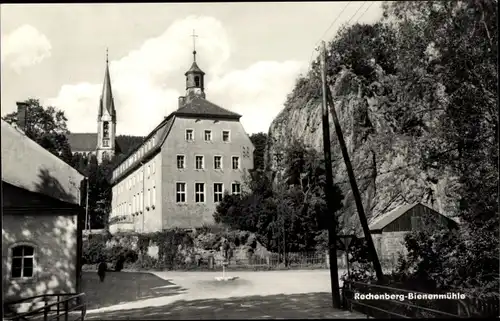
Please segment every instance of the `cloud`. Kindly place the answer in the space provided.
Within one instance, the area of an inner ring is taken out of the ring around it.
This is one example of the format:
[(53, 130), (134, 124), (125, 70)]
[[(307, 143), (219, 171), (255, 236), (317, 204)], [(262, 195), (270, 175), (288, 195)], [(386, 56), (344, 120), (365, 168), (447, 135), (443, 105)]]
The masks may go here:
[(39, 63), (43, 60), (51, 56), (51, 44), (47, 37), (31, 25), (23, 25), (9, 34), (1, 37), (2, 44), (1, 49), (1, 64), (8, 63), (10, 67), (19, 73), (22, 69)]
[[(243, 115), (242, 122), (249, 133), (261, 131), (267, 132), (269, 124), (282, 107), (284, 100), (291, 89), (300, 70), (304, 69), (305, 63), (290, 61), (278, 62), (274, 61), (258, 62), (242, 70), (225, 70), (225, 65), (232, 55), (227, 33), (220, 21), (210, 17), (190, 16), (184, 19), (177, 20), (160, 36), (147, 40), (137, 49), (132, 51), (123, 58), (110, 62), (110, 71), (117, 115), (117, 134), (146, 135), (166, 116), (177, 108), (177, 98), (185, 92), (180, 90), (184, 84), (184, 72), (189, 68), (192, 61), (192, 40), (188, 36), (194, 28), (199, 35), (196, 41), (198, 65), (206, 72), (206, 89), (207, 99), (223, 107)], [(57, 96), (45, 102), (64, 110), (68, 119), (68, 127), (73, 132), (95, 132), (98, 101), (103, 84), (80, 83), (62, 86)]]

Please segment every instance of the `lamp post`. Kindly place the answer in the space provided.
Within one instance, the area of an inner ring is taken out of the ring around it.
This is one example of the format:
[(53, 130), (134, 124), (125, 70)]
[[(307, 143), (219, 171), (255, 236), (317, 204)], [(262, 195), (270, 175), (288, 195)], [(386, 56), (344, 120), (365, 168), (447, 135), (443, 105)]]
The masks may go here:
[(353, 234), (342, 234), (344, 235), (339, 235), (337, 236), (338, 238), (341, 242), (344, 248), (346, 255), (346, 260), (348, 277), (349, 281), (350, 279), (350, 274), (349, 255), (349, 246), (354, 238), (356, 238), (357, 237)]

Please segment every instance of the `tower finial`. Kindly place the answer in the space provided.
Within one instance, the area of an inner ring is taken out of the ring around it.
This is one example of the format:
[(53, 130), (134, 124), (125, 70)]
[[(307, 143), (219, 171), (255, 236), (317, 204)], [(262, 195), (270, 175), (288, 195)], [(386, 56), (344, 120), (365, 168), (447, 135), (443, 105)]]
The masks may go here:
[(196, 43), (195, 38), (199, 36), (195, 34), (195, 30), (193, 28), (193, 34), (190, 36), (193, 37), (193, 58), (196, 63)]
[(106, 46), (106, 64), (108, 64), (108, 49)]

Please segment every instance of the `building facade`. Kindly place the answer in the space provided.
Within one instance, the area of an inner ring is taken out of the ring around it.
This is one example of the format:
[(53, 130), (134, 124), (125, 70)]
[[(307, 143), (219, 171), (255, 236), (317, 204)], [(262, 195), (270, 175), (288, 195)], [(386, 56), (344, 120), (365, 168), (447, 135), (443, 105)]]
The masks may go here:
[(100, 98), (97, 117), (97, 133), (72, 133), (68, 135), (68, 140), (73, 154), (78, 153), (86, 155), (95, 154), (99, 164), (105, 157), (110, 159), (121, 150), (116, 142), (116, 111), (113, 98), (108, 58), (106, 56), (106, 62), (105, 75), (103, 85), (103, 89)]
[(80, 290), (81, 271), (80, 267), (81, 249), (81, 231), (83, 226), (84, 210), (82, 204), (81, 190), (84, 177), (77, 171), (30, 139), (18, 128), (14, 127), (1, 120), (2, 191), (2, 220), (2, 262), (3, 294), (4, 302), (51, 293), (74, 293)]
[(221, 201), (225, 191), (235, 194), (241, 193), (245, 173), (253, 167), (253, 156), (254, 146), (239, 120), (242, 116), (223, 108), (207, 100), (204, 89), (204, 73), (196, 64), (196, 52), (193, 52), (194, 60), (191, 67), (186, 73), (186, 95), (179, 98), (178, 109), (165, 118), (145, 139), (142, 145), (135, 149), (126, 160), (115, 168), (112, 179), (112, 212), (110, 216), (110, 232), (131, 231), (146, 233), (172, 228), (194, 228), (213, 221), (213, 216), (217, 203)]

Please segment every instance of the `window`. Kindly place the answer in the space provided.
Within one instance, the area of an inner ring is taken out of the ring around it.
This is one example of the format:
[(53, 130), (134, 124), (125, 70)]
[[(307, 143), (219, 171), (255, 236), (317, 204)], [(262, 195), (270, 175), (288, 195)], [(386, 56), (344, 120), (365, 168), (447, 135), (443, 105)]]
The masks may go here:
[(136, 178), (134, 175), (132, 178), (132, 185), (133, 187), (136, 183)]
[(152, 166), (148, 165), (147, 170), (147, 176), (149, 179), (151, 172), (151, 167)]
[(202, 156), (196, 156), (195, 159), (195, 168), (198, 169), (203, 169), (204, 167), (204, 157)]
[(198, 203), (204, 203), (205, 201), (205, 184), (203, 183), (195, 183), (195, 202)]
[(239, 159), (239, 157), (235, 156), (233, 156), (232, 159), (232, 169), (235, 169), (236, 170), (240, 168)]
[(140, 197), (140, 210), (143, 210), (144, 206), (144, 196), (142, 191), (141, 190)]
[(154, 175), (155, 171), (155, 163), (153, 160), (152, 167), (152, 172)]
[(156, 195), (156, 190), (155, 186), (153, 186), (152, 193), (152, 203), (153, 207), (155, 205)]
[(185, 156), (183, 155), (177, 155), (177, 168), (180, 169), (184, 169), (185, 167)]
[(204, 135), (204, 140), (208, 142), (208, 141), (212, 141), (212, 134), (211, 130), (205, 130)]
[(12, 248), (12, 257), (11, 274), (12, 278), (29, 278), (33, 277), (34, 271), (34, 248), (26, 245), (16, 246), (16, 247)]
[(223, 184), (221, 183), (214, 183), (214, 202), (216, 203), (222, 201), (223, 195)]
[(103, 137), (105, 138), (109, 138), (109, 122), (105, 121), (104, 123), (103, 121)]
[(222, 156), (214, 156), (214, 169), (222, 169)]
[(130, 202), (128, 208), (129, 206), (129, 215), (132, 214), (132, 205)]
[(228, 131), (223, 131), (222, 134), (222, 138), (223, 142), (229, 142), (230, 140), (230, 132)]
[(132, 204), (133, 211), (134, 213), (137, 212), (136, 196), (134, 194)]
[(176, 202), (179, 203), (185, 203), (186, 201), (186, 183), (176, 183)]
[(195, 87), (200, 87), (200, 78), (199, 76), (195, 76), (194, 79), (195, 83)]
[(151, 191), (149, 188), (147, 192), (146, 206), (150, 207), (151, 205)]
[(240, 195), (241, 193), (241, 185), (238, 183), (233, 183), (232, 186), (232, 194), (235, 195)]
[(103, 147), (109, 147), (109, 140), (107, 139), (103, 139)]
[(194, 131), (191, 129), (186, 129), (186, 136), (185, 134), (186, 141), (193, 141), (194, 139)]

